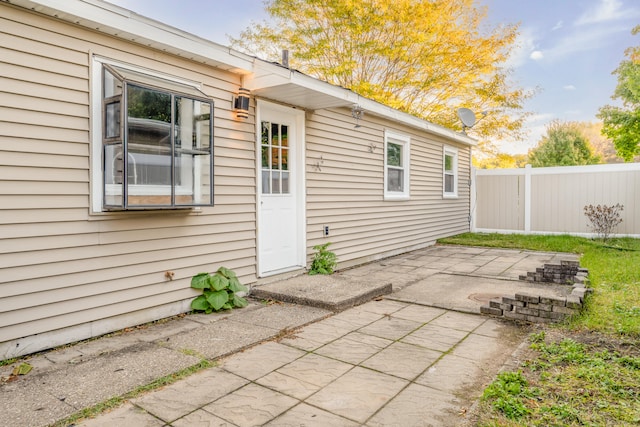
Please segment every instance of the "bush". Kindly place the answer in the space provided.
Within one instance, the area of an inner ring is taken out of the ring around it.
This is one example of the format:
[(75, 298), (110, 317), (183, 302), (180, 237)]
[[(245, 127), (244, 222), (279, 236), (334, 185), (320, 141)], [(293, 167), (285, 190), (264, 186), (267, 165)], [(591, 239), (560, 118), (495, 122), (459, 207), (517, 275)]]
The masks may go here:
[(621, 213), (623, 210), (623, 205), (617, 204), (612, 206), (602, 205), (588, 205), (584, 207), (584, 213), (590, 222), (589, 226), (602, 240), (606, 242), (614, 228), (622, 222)]
[(191, 304), (191, 308), (197, 311), (203, 311), (208, 314), (214, 311), (225, 310), (235, 308), (241, 308), (248, 305), (247, 299), (243, 298), (248, 289), (240, 283), (236, 276), (235, 272), (224, 267), (220, 267), (215, 274), (204, 273), (200, 273), (194, 276), (191, 281), (191, 287), (197, 289), (202, 289), (203, 294), (194, 299)]
[(326, 248), (332, 243), (329, 242), (324, 244), (314, 246), (313, 249), (317, 251), (314, 256), (308, 275), (322, 274), (327, 275), (332, 274), (337, 264), (337, 258), (335, 254)]

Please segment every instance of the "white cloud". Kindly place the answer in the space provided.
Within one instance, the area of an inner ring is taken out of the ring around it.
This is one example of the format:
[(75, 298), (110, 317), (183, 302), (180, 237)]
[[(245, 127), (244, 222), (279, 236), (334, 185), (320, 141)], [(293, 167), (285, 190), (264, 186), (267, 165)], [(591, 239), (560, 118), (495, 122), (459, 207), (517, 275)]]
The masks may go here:
[(600, 0), (597, 5), (586, 10), (574, 23), (577, 26), (588, 24), (598, 23), (618, 20), (627, 18), (632, 18), (640, 13), (640, 11), (636, 9), (632, 9), (622, 10), (623, 3), (618, 0)]
[(550, 61), (565, 57), (571, 54), (589, 51), (593, 51), (609, 44), (614, 40), (617, 33), (628, 32), (629, 28), (613, 26), (599, 26), (601, 27), (591, 28), (587, 31), (579, 30), (568, 36), (562, 38), (554, 47), (545, 49), (545, 58)]
[(563, 86), (563, 89), (566, 90), (571, 91), (576, 90), (576, 87), (575, 86), (570, 84), (571, 85), (567, 85)]
[(540, 60), (544, 58), (544, 53), (538, 50), (534, 50), (530, 55), (530, 58), (537, 61), (538, 60)]
[(552, 28), (552, 32), (553, 31), (557, 30), (563, 27), (563, 21), (561, 20), (556, 23), (556, 25)]
[(526, 63), (531, 53), (535, 48), (535, 41), (536, 37), (531, 28), (522, 28), (516, 39), (514, 46), (511, 50), (508, 60), (503, 64), (508, 68), (518, 68)]

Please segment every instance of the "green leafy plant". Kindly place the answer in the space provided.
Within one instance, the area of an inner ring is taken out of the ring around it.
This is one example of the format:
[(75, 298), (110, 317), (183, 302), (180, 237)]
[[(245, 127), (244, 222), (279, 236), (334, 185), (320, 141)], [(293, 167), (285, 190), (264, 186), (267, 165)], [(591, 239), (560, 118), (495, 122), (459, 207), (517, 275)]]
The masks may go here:
[(486, 388), (483, 394), (483, 399), (491, 401), (493, 407), (503, 413), (508, 419), (517, 420), (531, 413), (525, 402), (536, 394), (536, 390), (529, 388), (527, 381), (521, 372), (501, 372), (497, 377), (497, 379)]
[(314, 246), (313, 248), (316, 252), (309, 271), (308, 274), (310, 275), (321, 274), (327, 275), (332, 274), (337, 265), (337, 258), (335, 254), (326, 248), (332, 243), (328, 242), (327, 243), (319, 245)]
[(194, 276), (191, 281), (191, 287), (195, 289), (202, 289), (203, 294), (195, 298), (191, 304), (191, 308), (197, 311), (203, 311), (208, 314), (215, 311), (246, 307), (248, 303), (243, 296), (249, 290), (240, 283), (235, 273), (231, 270), (224, 267), (220, 267), (215, 274), (204, 273), (200, 273)]

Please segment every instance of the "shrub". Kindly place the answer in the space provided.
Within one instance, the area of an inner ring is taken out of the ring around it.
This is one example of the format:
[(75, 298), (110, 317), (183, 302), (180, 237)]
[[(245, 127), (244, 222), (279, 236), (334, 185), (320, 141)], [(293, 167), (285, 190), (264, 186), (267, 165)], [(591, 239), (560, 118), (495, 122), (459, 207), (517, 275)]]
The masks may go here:
[(314, 256), (308, 275), (322, 274), (327, 275), (332, 274), (337, 264), (337, 258), (335, 254), (327, 249), (331, 243), (330, 242), (323, 244), (314, 246), (313, 249), (317, 251)]
[(602, 240), (606, 242), (615, 227), (622, 222), (621, 213), (623, 210), (624, 206), (619, 204), (610, 206), (604, 205), (588, 205), (584, 207), (584, 213), (590, 222), (589, 226)]
[(203, 294), (194, 299), (191, 304), (191, 308), (197, 311), (203, 311), (208, 314), (214, 311), (225, 310), (235, 308), (241, 308), (247, 306), (249, 302), (242, 296), (249, 290), (239, 282), (235, 272), (224, 267), (220, 267), (215, 274), (204, 273), (200, 273), (194, 276), (191, 281), (191, 287), (197, 289), (202, 289)]

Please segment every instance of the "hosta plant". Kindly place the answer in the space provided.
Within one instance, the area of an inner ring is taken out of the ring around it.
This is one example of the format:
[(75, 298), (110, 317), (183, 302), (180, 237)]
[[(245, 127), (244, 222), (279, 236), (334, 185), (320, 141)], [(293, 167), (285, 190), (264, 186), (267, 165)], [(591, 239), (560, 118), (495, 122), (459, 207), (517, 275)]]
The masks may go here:
[(191, 308), (196, 311), (203, 311), (208, 314), (215, 311), (246, 307), (248, 303), (244, 296), (248, 289), (240, 283), (235, 273), (231, 270), (224, 267), (220, 267), (215, 274), (205, 273), (200, 273), (194, 276), (191, 281), (191, 287), (197, 289), (201, 289), (203, 294), (195, 298), (191, 304)]

